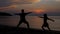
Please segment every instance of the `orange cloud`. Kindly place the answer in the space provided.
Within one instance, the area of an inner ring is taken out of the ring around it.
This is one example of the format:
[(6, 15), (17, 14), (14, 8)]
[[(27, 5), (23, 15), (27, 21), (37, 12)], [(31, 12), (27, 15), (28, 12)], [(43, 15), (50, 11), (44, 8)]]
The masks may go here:
[(40, 0), (27, 0), (34, 3), (42, 1)]
[(11, 10), (16, 9), (16, 5), (10, 5), (12, 6), (4, 7), (0, 7), (0, 11)]
[(30, 4), (40, 2), (42, 0), (12, 0), (10, 1), (14, 4)]

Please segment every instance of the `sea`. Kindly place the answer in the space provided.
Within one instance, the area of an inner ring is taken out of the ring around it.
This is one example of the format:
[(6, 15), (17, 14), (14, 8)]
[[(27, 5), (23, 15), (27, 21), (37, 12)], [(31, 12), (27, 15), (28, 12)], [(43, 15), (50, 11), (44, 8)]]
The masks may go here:
[[(0, 16), (0, 25), (4, 25), (16, 27), (19, 23), (20, 19), (20, 16)], [(41, 27), (43, 23), (43, 18), (39, 18), (38, 16), (26, 16), (26, 20), (29, 24), (30, 28), (39, 29), (43, 29)], [(49, 16), (47, 17), (54, 20), (54, 22), (53, 22), (50, 20), (47, 21), (51, 30), (55, 30), (60, 31), (60, 16)], [(27, 28), (27, 25), (24, 23), (23, 22), (20, 26), (20, 27)], [(45, 29), (47, 29), (46, 27)]]

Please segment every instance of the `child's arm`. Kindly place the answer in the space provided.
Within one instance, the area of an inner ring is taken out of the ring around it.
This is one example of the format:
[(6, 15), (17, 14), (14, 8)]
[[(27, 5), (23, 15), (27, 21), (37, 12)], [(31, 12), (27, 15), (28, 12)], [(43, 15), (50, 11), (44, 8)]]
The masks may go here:
[(47, 19), (50, 20), (54, 22), (54, 20), (49, 18)]
[(45, 18), (43, 17), (37, 16), (40, 18)]

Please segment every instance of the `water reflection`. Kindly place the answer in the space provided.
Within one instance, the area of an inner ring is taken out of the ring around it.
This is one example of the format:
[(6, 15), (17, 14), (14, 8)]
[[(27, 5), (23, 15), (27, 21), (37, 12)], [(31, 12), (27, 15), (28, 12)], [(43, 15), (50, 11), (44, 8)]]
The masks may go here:
[[(4, 16), (6, 17), (0, 16), (0, 24), (4, 25), (15, 26), (19, 23), (19, 16)], [(36, 16), (26, 16), (26, 20), (29, 22), (30, 28), (42, 29), (41, 28), (41, 27), (43, 23), (43, 19), (39, 18)], [(53, 16), (49, 16), (49, 18), (51, 18), (55, 20), (55, 22), (52, 22), (48, 21), (49, 25), (50, 28), (54, 30), (60, 30), (60, 22), (59, 24), (60, 20), (60, 19), (57, 18), (60, 18), (60, 16), (55, 16), (57, 17)], [(26, 24), (22, 23), (20, 27), (27, 27)]]

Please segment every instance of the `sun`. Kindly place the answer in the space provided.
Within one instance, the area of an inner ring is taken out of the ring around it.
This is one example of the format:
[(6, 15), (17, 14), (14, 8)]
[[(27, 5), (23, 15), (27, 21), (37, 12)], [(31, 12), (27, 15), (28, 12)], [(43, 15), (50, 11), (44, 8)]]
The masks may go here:
[(36, 3), (40, 2), (42, 0), (36, 0)]
[(33, 3), (37, 3), (41, 1), (42, 0), (32, 0)]
[(35, 2), (40, 2), (42, 0), (35, 0)]
[(32, 11), (35, 11), (33, 12), (38, 14), (44, 12), (46, 10), (40, 9), (36, 9)]

